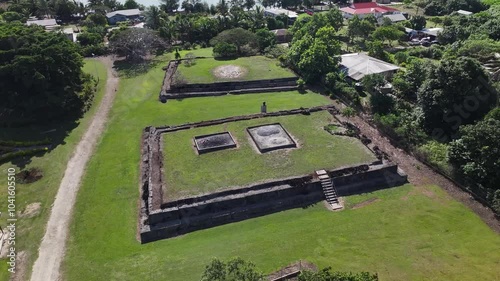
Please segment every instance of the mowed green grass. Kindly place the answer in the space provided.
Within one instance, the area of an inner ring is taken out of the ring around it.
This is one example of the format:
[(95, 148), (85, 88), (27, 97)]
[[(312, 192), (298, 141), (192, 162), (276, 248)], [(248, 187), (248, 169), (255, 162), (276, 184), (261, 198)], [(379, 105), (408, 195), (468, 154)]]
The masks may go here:
[[(322, 128), (334, 121), (332, 115), (325, 111), (305, 115), (295, 115), (263, 118), (227, 123), (214, 126), (198, 128), (163, 134), (164, 146), (164, 169), (167, 183), (166, 200), (172, 200), (192, 195), (224, 189), (229, 187), (246, 185), (267, 180), (308, 174), (320, 169), (331, 169), (344, 166), (373, 161), (376, 159), (372, 153), (362, 145), (358, 139), (346, 137), (333, 136)], [(280, 150), (259, 154), (246, 131), (247, 127), (262, 125), (280, 123), (295, 140), (298, 144), (299, 148)], [(196, 154), (193, 142), (195, 136), (217, 133), (229, 131), (238, 144), (238, 148), (206, 153), (200, 155)]]
[[(87, 59), (82, 70), (95, 76), (98, 75), (100, 81), (92, 108), (78, 122), (77, 127), (68, 132), (63, 144), (59, 144), (56, 148), (41, 156), (34, 156), (25, 168), (36, 167), (42, 169), (44, 176), (41, 180), (31, 184), (16, 184), (16, 211), (24, 211), (27, 205), (37, 202), (41, 203), (40, 213), (32, 218), (21, 218), (17, 221), (16, 240), (16, 249), (18, 254), (22, 251), (26, 252), (28, 269), (27, 276), (29, 276), (32, 266), (37, 256), (38, 247), (43, 236), (53, 202), (63, 176), (67, 163), (83, 134), (103, 97), (107, 75), (105, 66), (97, 60)], [(41, 134), (41, 132), (56, 129), (53, 134), (60, 134), (62, 130), (66, 130), (67, 126), (63, 123), (41, 127), (37, 126), (17, 128), (0, 128), (0, 140), (26, 140), (50, 138), (51, 133)], [(0, 165), (0, 170), (3, 175), (0, 179), (0, 210), (3, 219), (0, 224), (4, 230), (6, 225), (7, 197), (7, 168), (14, 167), (18, 173), (22, 167), (18, 167), (18, 159)], [(3, 273), (5, 259), (0, 260), (1, 266), (0, 280), (8, 280), (8, 275)]]
[[(266, 273), (299, 259), (307, 259), (321, 267), (331, 266), (336, 270), (378, 272), (382, 280), (499, 280), (500, 237), (489, 229), (475, 214), (434, 186), (422, 187), (405, 186), (347, 198), (347, 210), (333, 213), (326, 210), (321, 203), (306, 209), (295, 209), (267, 216), (192, 233), (177, 238), (140, 245), (136, 239), (138, 203), (139, 155), (141, 129), (148, 125), (178, 124), (257, 112), (262, 101), (268, 101), (270, 111), (324, 104), (329, 101), (317, 94), (301, 95), (293, 92), (268, 95), (245, 95), (189, 99), (162, 104), (157, 101), (157, 94), (164, 74), (160, 65), (145, 75), (122, 80), (108, 128), (89, 165), (74, 209), (67, 254), (63, 267), (64, 279), (73, 281), (112, 280), (157, 280), (178, 281), (199, 280), (204, 267), (214, 256), (223, 259), (239, 256), (254, 262)], [(381, 199), (360, 209), (352, 209), (353, 205), (375, 197)]]
[[(270, 79), (290, 77), (294, 77), (296, 75), (291, 71), (278, 65), (278, 60), (273, 59), (262, 56), (254, 56), (252, 57), (243, 57), (231, 60), (217, 60), (212, 58), (196, 59), (196, 64), (188, 67), (184, 64), (180, 64), (177, 70), (188, 83), (208, 83), (230, 81), (247, 81), (265, 79)], [(233, 65), (242, 67), (246, 71), (245, 74), (238, 78), (225, 78), (217, 77), (213, 72), (215, 68), (226, 65)]]

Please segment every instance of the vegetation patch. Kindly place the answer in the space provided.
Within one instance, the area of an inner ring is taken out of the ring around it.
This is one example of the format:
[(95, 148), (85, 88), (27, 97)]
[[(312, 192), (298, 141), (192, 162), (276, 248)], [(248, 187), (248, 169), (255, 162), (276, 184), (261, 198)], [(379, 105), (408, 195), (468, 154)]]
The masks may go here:
[[(366, 149), (357, 139), (353, 138), (334, 136), (323, 130), (323, 126), (331, 122), (333, 118), (328, 112), (322, 111), (308, 115), (295, 115), (275, 117), (269, 117), (235, 122), (168, 133), (163, 135), (164, 145), (164, 167), (167, 190), (164, 194), (168, 194), (166, 199), (173, 200), (188, 196), (207, 192), (211, 192), (233, 186), (239, 186), (261, 181), (311, 173), (318, 169), (331, 169), (375, 160), (375, 156)], [(252, 141), (245, 128), (274, 123), (280, 123), (294, 139), (299, 149), (282, 149), (260, 154)], [(198, 155), (193, 147), (192, 139), (196, 136), (216, 133), (228, 130), (239, 145), (238, 149), (233, 149)]]
[(254, 56), (252, 57), (245, 57), (229, 60), (218, 60), (211, 58), (197, 58), (195, 66), (187, 66), (183, 64), (179, 64), (177, 71), (188, 83), (209, 83), (231, 81), (245, 81), (294, 77), (296, 75), (290, 70), (279, 66), (277, 60), (261, 56)]

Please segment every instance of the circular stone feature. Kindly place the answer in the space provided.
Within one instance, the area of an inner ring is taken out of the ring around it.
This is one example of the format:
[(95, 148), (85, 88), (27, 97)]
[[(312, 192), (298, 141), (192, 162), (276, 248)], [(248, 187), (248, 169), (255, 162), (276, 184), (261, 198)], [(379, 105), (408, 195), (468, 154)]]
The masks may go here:
[(217, 78), (226, 79), (235, 79), (243, 77), (246, 73), (248, 71), (244, 68), (236, 65), (221, 65), (223, 66), (219, 66), (214, 69), (213, 68), (213, 73)]

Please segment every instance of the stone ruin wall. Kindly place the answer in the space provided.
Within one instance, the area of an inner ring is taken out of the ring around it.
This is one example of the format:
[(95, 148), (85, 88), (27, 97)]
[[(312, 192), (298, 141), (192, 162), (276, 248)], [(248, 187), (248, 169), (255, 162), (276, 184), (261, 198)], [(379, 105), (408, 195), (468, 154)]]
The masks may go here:
[[(295, 114), (308, 114), (315, 111), (328, 110), (334, 117), (339, 111), (332, 105), (311, 108), (225, 118), (215, 120), (184, 124), (178, 126), (148, 127), (144, 129), (142, 141), (141, 158), (141, 205), (139, 218), (140, 238), (141, 243), (145, 243), (176, 236), (198, 230), (269, 214), (293, 208), (304, 207), (317, 203), (325, 199), (320, 181), (311, 175), (306, 175), (278, 180), (244, 187), (235, 188), (220, 192), (183, 199), (171, 202), (163, 202), (162, 185), (162, 178), (163, 158), (161, 146), (161, 134), (169, 132), (257, 118)], [(327, 171), (333, 179), (339, 196), (343, 196), (373, 191), (378, 189), (401, 185), (406, 182), (406, 175), (395, 165), (385, 160), (388, 157), (362, 137), (359, 137), (368, 148), (380, 159), (372, 163)]]

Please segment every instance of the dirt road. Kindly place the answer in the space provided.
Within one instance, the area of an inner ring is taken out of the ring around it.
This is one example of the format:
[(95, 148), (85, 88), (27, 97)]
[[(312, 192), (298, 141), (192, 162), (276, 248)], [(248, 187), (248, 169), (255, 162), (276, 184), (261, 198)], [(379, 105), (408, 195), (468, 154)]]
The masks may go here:
[(88, 161), (92, 155), (96, 144), (104, 129), (110, 109), (113, 103), (119, 80), (112, 68), (113, 62), (110, 57), (98, 58), (106, 65), (108, 78), (107, 78), (105, 95), (87, 130), (77, 146), (73, 155), (68, 163), (51, 211), (45, 234), (39, 249), (39, 255), (34, 265), (30, 281), (54, 281), (59, 280), (60, 268), (65, 251), (65, 244), (67, 239), (72, 212), (79, 186)]

